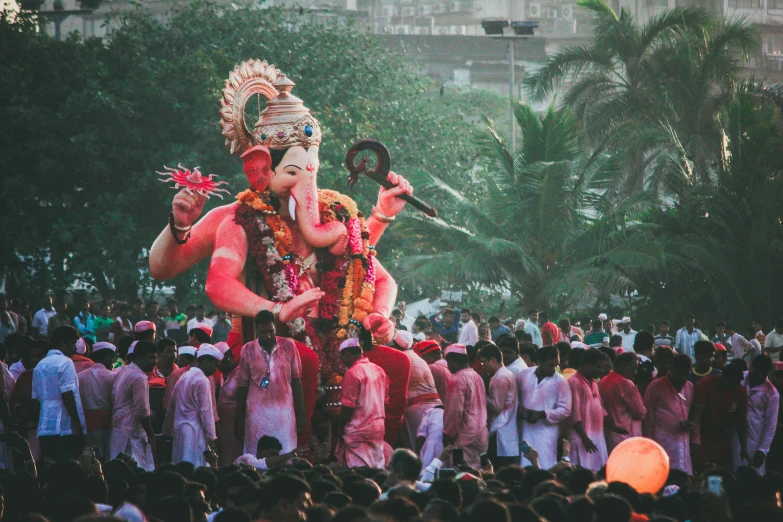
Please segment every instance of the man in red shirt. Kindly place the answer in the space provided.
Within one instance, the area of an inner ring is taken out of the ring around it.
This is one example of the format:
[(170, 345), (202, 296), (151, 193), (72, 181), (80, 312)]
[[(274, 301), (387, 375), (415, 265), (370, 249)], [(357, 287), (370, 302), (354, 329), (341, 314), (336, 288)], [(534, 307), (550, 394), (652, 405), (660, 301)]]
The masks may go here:
[(297, 430), (297, 448), (309, 448), (311, 435), (312, 419), (315, 409), (317, 399), (319, 363), (317, 354), (309, 347), (300, 342), (294, 341), (301, 363), (301, 380), (304, 398), (304, 405), (307, 418), (307, 427)]
[(741, 367), (735, 364), (729, 364), (722, 373), (702, 378), (696, 386), (693, 406), (694, 416), (700, 420), (701, 455), (694, 464), (695, 471), (712, 463), (727, 470), (732, 470), (732, 457), (731, 436), (736, 430), (740, 443), (740, 456), (750, 462), (747, 452), (747, 391), (741, 383), (744, 377)]
[(548, 313), (544, 311), (539, 313), (539, 319), (541, 323), (541, 331), (543, 346), (555, 345), (559, 339), (559, 328), (554, 323), (549, 320)]
[(389, 379), (389, 400), (385, 407), (385, 430), (384, 439), (392, 448), (396, 447), (400, 432), (403, 425), (403, 418), (407, 403), (409, 378), (410, 380), (411, 366), (410, 359), (400, 351), (386, 346), (373, 344), (372, 333), (362, 328), (359, 338), (364, 356), (372, 363), (380, 367), (385, 372)]

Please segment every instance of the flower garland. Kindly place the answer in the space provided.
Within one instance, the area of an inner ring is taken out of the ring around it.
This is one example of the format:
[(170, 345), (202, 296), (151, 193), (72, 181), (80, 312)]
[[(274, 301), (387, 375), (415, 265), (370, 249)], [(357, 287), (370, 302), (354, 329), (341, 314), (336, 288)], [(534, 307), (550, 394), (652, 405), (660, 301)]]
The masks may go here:
[[(325, 294), (319, 304), (318, 317), (334, 325), (334, 331), (328, 334), (326, 341), (327, 350), (320, 350), (320, 341), (310, 323), (302, 317), (286, 323), (293, 338), (316, 349), (321, 361), (322, 375), (332, 382), (338, 381), (342, 365), (338, 356), (338, 344), (347, 337), (357, 335), (363, 321), (372, 310), (375, 288), (375, 251), (369, 246), (369, 234), (363, 216), (353, 200), (346, 196), (330, 190), (320, 190), (319, 195), (319, 213), (323, 223), (337, 220), (345, 223), (348, 236), (348, 247), (342, 255), (334, 256), (325, 249), (318, 251), (318, 269), (321, 273), (321, 288)], [(252, 257), (262, 275), (269, 299), (276, 302), (287, 302), (299, 294), (299, 278), (292, 245), (292, 235), (287, 223), (278, 215), (279, 201), (268, 191), (261, 193), (248, 189), (237, 196), (239, 203), (234, 220), (244, 228)]]

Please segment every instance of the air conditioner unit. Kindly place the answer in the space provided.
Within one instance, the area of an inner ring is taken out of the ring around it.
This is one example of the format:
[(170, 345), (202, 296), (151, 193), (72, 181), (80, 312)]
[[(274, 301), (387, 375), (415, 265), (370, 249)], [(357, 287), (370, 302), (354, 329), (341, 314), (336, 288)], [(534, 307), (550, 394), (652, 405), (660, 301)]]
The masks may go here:
[(460, 1), (451, 1), (449, 4), (449, 12), (461, 12), (462, 10), (462, 5)]
[(408, 35), (410, 32), (410, 26), (408, 25), (396, 25), (394, 33), (397, 35)]
[(573, 12), (574, 6), (567, 4), (561, 5), (559, 10), (561, 19), (569, 21), (573, 19)]
[(417, 26), (413, 28), (413, 34), (418, 35), (425, 35), (429, 34), (429, 29), (430, 28)]
[(528, 7), (528, 16), (531, 18), (541, 18), (542, 14), (542, 7), (540, 3), (530, 3)]
[(446, 12), (446, 5), (442, 3), (438, 3), (434, 5), (433, 12), (436, 14), (441, 14)]
[(452, 35), (466, 35), (467, 31), (467, 30), (466, 26), (462, 25), (460, 26), (450, 26), (449, 29), (449, 34)]

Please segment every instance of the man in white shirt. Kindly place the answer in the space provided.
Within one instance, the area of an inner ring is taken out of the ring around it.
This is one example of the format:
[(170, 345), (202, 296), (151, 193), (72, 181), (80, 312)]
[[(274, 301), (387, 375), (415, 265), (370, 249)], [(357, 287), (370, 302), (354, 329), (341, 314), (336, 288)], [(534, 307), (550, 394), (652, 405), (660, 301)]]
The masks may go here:
[(72, 326), (61, 326), (52, 333), (51, 341), (52, 347), (44, 358), (38, 363), (33, 371), (32, 398), (38, 400), (40, 404), (39, 424), (37, 433), (40, 445), (42, 457), (60, 461), (76, 459), (84, 445), (84, 430), (85, 422), (79, 390), (79, 381), (71, 357), (76, 352), (76, 342), (79, 338), (78, 332)]
[(727, 324), (725, 331), (729, 338), (729, 343), (732, 354), (735, 359), (745, 359), (749, 367), (753, 358), (756, 354), (756, 348), (744, 337), (736, 332), (731, 325)]
[(262, 472), (271, 469), (284, 465), (290, 460), (301, 456), (305, 450), (300, 448), (297, 448), (285, 454), (281, 454), (282, 448), (282, 444), (276, 438), (265, 435), (258, 440), (256, 454), (247, 453), (242, 455), (235, 460), (234, 464), (244, 464), (252, 466), (257, 470)]
[(462, 327), (459, 338), (458, 344), (469, 346), (474, 346), (478, 341), (478, 328), (471, 318), (471, 311), (468, 307), (461, 310), (461, 319)]
[(195, 327), (200, 324), (205, 324), (210, 327), (214, 326), (214, 322), (205, 316), (205, 305), (198, 305), (196, 308), (195, 316), (187, 322), (187, 333), (190, 334), (191, 330)]
[(115, 459), (119, 453), (124, 453), (134, 459), (140, 467), (148, 471), (155, 471), (155, 437), (152, 427), (147, 373), (153, 370), (157, 360), (157, 348), (152, 341), (138, 341), (135, 346), (133, 362), (123, 367), (122, 371), (118, 372), (113, 387), (113, 407), (110, 458)]
[(766, 336), (764, 347), (765, 352), (771, 357), (773, 361), (781, 361), (780, 357), (781, 350), (783, 350), (783, 319), (779, 319), (774, 329), (768, 334)]
[(211, 405), (212, 393), (209, 377), (217, 371), (219, 362), (223, 359), (223, 354), (212, 344), (202, 344), (197, 353), (197, 365), (192, 367), (180, 378), (175, 387), (166, 413), (163, 434), (173, 437), (172, 463), (176, 464), (183, 461), (191, 462), (196, 467), (207, 465), (204, 452), (207, 448), (215, 449), (217, 440), (215, 421)]
[(693, 347), (695, 343), (702, 339), (702, 333), (699, 329), (695, 328), (695, 317), (692, 313), (685, 316), (685, 326), (677, 331), (675, 339), (675, 350), (680, 353), (686, 354), (693, 359), (694, 355)]
[(622, 317), (621, 324), (621, 330), (619, 333), (623, 340), (622, 345), (623, 350), (633, 352), (633, 346), (634, 342), (637, 332), (632, 329), (630, 317)]
[(34, 336), (41, 337), (48, 337), (48, 323), (50, 318), (57, 315), (57, 313), (52, 304), (52, 296), (45, 296), (43, 299), (43, 307), (34, 315), (32, 323), (32, 331)]
[(113, 365), (116, 359), (116, 348), (113, 344), (106, 342), (98, 342), (93, 347), (92, 360), (95, 364), (79, 374), (79, 388), (82, 399), (86, 424), (87, 444), (98, 448), (98, 455), (108, 461), (111, 435), (112, 389), (117, 373), (112, 371)]
[(541, 347), (543, 343), (541, 335), (540, 329), (537, 323), (538, 319), (538, 311), (534, 309), (529, 311), (528, 319), (524, 326), (524, 331), (532, 337), (532, 341), (536, 346)]

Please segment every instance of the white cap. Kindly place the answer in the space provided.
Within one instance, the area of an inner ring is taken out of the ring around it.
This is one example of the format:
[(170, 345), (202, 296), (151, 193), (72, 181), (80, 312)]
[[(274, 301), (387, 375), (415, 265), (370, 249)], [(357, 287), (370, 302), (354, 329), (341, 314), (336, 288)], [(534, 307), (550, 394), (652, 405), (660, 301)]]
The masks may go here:
[(197, 357), (207, 356), (211, 356), (219, 361), (223, 359), (223, 353), (217, 348), (213, 345), (204, 343), (206, 344), (201, 344), (197, 352)]
[(580, 348), (586, 350), (590, 348), (584, 343), (579, 341), (575, 341), (571, 342), (571, 348)]
[(116, 353), (117, 350), (115, 345), (111, 343), (107, 342), (99, 342), (93, 345), (93, 352), (96, 352), (100, 350), (108, 349)]
[(523, 319), (518, 319), (515, 324), (515, 328), (514, 326), (515, 331), (524, 328), (526, 321)]
[(195, 347), (191, 346), (183, 346), (178, 348), (178, 354), (181, 355), (190, 355), (195, 356), (196, 354), (197, 349)]
[(466, 346), (458, 344), (452, 344), (447, 346), (444, 352), (444, 356), (450, 354), (448, 353), (453, 353), (458, 354), (467, 355), (467, 351)]
[(404, 350), (407, 350), (411, 348), (413, 344), (413, 336), (410, 332), (403, 330), (398, 330), (394, 337), (394, 341), (398, 346)]
[(76, 353), (82, 355), (86, 354), (87, 349), (87, 345), (84, 339), (80, 337), (77, 341), (76, 344)]
[(630, 323), (631, 322), (631, 318), (627, 316), (626, 316), (622, 318), (621, 322), (622, 324), (626, 323)]
[(128, 350), (127, 354), (129, 355), (133, 353), (137, 344), (138, 344), (138, 341), (133, 341), (129, 347)]
[(607, 321), (608, 319), (608, 317), (606, 313), (602, 313), (598, 315), (598, 319), (602, 321)]
[(617, 319), (612, 319), (611, 322), (614, 325), (620, 324), (621, 322), (621, 320)]
[(340, 352), (344, 350), (345, 349), (355, 347), (359, 347), (360, 345), (358, 338), (349, 338), (344, 341), (340, 344), (339, 349)]
[(225, 342), (219, 342), (214, 345), (221, 353), (225, 355), (226, 352), (230, 350), (230, 346)]

